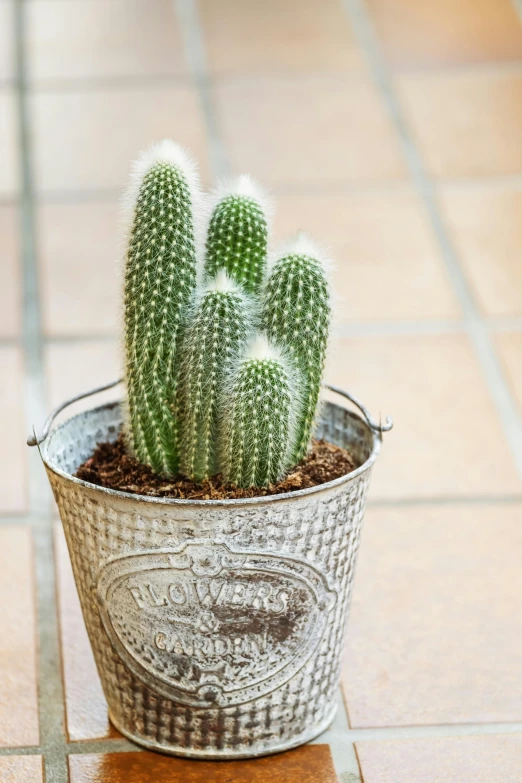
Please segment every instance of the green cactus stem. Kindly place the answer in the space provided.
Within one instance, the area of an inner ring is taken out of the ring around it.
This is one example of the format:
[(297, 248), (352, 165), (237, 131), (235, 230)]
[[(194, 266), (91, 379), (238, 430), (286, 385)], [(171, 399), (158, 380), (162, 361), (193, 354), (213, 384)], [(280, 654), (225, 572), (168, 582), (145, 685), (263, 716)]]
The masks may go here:
[(331, 316), (331, 295), (326, 268), (327, 261), (318, 249), (304, 235), (299, 235), (273, 265), (265, 289), (262, 310), (262, 325), (271, 341), (287, 349), (301, 372), (304, 386), (303, 405), (297, 424), (297, 437), (293, 460), (297, 464), (306, 454), (319, 402)]
[(291, 464), (291, 458), (294, 448), (296, 416), (300, 407), (300, 397), (298, 380), (294, 369), (280, 350), (270, 345), (264, 335), (258, 335), (232, 371), (225, 388), (223, 416), (221, 423), (221, 458), (224, 477), (239, 487), (266, 486), (281, 479)]
[(193, 210), (198, 197), (198, 180), (194, 165), (183, 150), (171, 141), (165, 140), (144, 153), (135, 165), (127, 197), (130, 227), (124, 280), (125, 368), (127, 397), (125, 430), (128, 449), (141, 463), (149, 465), (155, 472), (165, 475), (175, 474), (179, 466), (178, 434), (174, 406), (181, 324), (196, 283), (196, 263)]
[(233, 184), (219, 188), (212, 201), (206, 242), (205, 271), (207, 277), (214, 277), (220, 269), (224, 269), (248, 292), (254, 294), (259, 292), (263, 283), (266, 265), (268, 230), (268, 207), (266, 197), (254, 182), (244, 174)]
[(242, 352), (252, 332), (255, 306), (247, 294), (222, 269), (214, 280), (210, 281), (202, 292), (197, 294), (183, 338), (178, 411), (181, 436), (181, 473), (195, 480), (202, 480), (219, 471), (216, 445), (219, 425), (219, 409), (224, 379), (235, 357)]

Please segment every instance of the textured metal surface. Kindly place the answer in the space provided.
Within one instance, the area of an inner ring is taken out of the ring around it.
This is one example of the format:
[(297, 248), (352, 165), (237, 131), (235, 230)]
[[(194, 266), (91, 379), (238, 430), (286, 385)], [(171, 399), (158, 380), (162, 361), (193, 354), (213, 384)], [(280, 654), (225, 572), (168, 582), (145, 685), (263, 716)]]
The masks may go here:
[(220, 501), (183, 501), (140, 497), (95, 487), (72, 477), (99, 441), (115, 439), (122, 420), (118, 404), (104, 406), (72, 418), (52, 433), (41, 450), (63, 523), (86, 624), (113, 722), (123, 733), (150, 748), (193, 757), (228, 758), (262, 755), (300, 744), (322, 732), (333, 718), (342, 644), (370, 472), (380, 445), (379, 437), (356, 415), (328, 402), (318, 434), (349, 449), (363, 465), (351, 474), (321, 487), (267, 498)]

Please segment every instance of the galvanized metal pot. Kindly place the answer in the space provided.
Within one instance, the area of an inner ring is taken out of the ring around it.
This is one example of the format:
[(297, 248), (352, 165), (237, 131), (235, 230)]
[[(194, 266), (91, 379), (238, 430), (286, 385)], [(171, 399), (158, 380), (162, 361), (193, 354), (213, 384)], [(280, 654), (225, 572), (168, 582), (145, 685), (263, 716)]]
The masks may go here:
[(31, 446), (38, 442), (64, 527), (82, 609), (113, 725), (123, 734), (147, 748), (182, 756), (231, 759), (273, 753), (302, 744), (324, 731), (333, 719), (344, 633), (370, 473), (380, 447), (382, 430), (363, 409), (367, 421), (341, 407), (327, 402), (318, 435), (351, 451), (361, 466), (351, 474), (318, 487), (280, 495), (243, 500), (193, 501), (144, 497), (94, 486), (73, 476), (98, 443), (115, 439), (121, 427), (121, 406), (115, 402), (75, 416), (49, 433), (53, 413), (42, 436), (31, 439)]

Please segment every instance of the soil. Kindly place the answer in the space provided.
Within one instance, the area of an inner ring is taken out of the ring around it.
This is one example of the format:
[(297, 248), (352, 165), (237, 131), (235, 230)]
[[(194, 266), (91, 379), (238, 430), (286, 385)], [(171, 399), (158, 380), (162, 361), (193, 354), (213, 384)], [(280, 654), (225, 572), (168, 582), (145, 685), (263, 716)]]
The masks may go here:
[(81, 465), (76, 474), (78, 478), (99, 486), (140, 495), (171, 498), (207, 500), (237, 499), (279, 494), (317, 486), (347, 474), (357, 467), (351, 455), (344, 449), (322, 440), (313, 440), (310, 451), (304, 459), (295, 469), (279, 482), (266, 488), (239, 488), (232, 484), (223, 482), (220, 474), (200, 483), (195, 482), (180, 475), (172, 478), (164, 478), (154, 473), (149, 467), (142, 465), (126, 453), (123, 436), (121, 433), (115, 442), (99, 444), (92, 456)]

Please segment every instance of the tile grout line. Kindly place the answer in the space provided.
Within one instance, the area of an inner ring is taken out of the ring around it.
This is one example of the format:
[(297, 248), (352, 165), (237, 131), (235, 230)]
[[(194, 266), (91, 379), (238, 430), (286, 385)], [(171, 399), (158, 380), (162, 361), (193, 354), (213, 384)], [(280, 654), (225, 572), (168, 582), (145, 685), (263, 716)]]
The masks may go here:
[(521, 24), (522, 24), (522, 0), (511, 0), (511, 4), (515, 12), (518, 17)]
[(0, 337), (0, 349), (9, 348), (19, 348), (22, 346), (22, 342), (20, 338), (16, 337)]
[[(373, 319), (348, 321), (335, 325), (333, 335), (340, 338), (349, 337), (356, 338), (374, 336), (429, 335), (437, 336), (445, 334), (457, 334), (467, 332), (467, 325), (463, 320), (439, 319), (430, 318), (422, 319), (390, 319), (379, 320)], [(44, 335), (42, 339), (44, 345), (78, 345), (89, 342), (96, 343), (116, 343), (118, 339), (117, 333), (113, 331), (86, 333), (59, 333)], [(522, 331), (522, 317), (512, 316), (492, 316), (483, 320), (490, 332), (499, 333)], [(0, 337), (0, 347), (6, 346), (12, 347), (20, 344), (20, 340), (7, 338), (3, 340)]]
[(119, 90), (132, 92), (138, 89), (178, 87), (186, 87), (191, 85), (191, 78), (182, 74), (163, 72), (149, 74), (130, 74), (101, 77), (75, 77), (68, 79), (53, 78), (42, 80), (32, 80), (30, 90), (33, 95), (44, 95), (60, 93), (74, 93), (87, 94), (91, 92), (102, 91), (110, 92)]
[(434, 739), (444, 737), (460, 737), (493, 735), (522, 734), (522, 722), (501, 722), (497, 723), (475, 723), (418, 725), (349, 729), (346, 736), (354, 743), (362, 741), (380, 741), (405, 739), (428, 738)]
[(196, 86), (205, 123), (209, 146), (212, 172), (214, 180), (223, 178), (229, 175), (229, 164), (225, 149), (220, 137), (208, 74), (207, 63), (202, 26), (200, 21), (197, 0), (172, 0), (180, 28), (186, 59), (190, 69), (193, 81)]
[[(328, 735), (333, 732), (343, 734), (336, 748), (345, 775), (353, 769), (353, 757), (341, 740), (347, 740), (351, 743), (363, 741), (375, 741), (426, 738), (457, 737), (493, 735), (522, 734), (522, 722), (425, 724), (382, 727), (348, 728), (343, 719), (338, 723), (337, 719), (329, 730), (315, 739), (311, 744), (321, 744), (332, 739)], [(96, 739), (71, 741), (64, 744), (65, 754), (72, 755), (129, 752), (143, 752), (144, 749), (123, 738), (100, 738)], [(42, 753), (42, 748), (38, 746), (24, 746), (20, 747), (0, 747), (0, 756), (21, 755), (36, 755)]]
[[(318, 180), (301, 185), (289, 182), (281, 183), (270, 188), (270, 192), (275, 199), (295, 196), (299, 197), (344, 196), (356, 196), (387, 195), (396, 192), (409, 192), (414, 188), (411, 182), (403, 180), (391, 181), (379, 180), (367, 182), (360, 182), (347, 180), (339, 181)], [(40, 203), (49, 207), (64, 206), (77, 206), (85, 203), (100, 202), (112, 203), (121, 196), (121, 190), (108, 187), (76, 190), (45, 190), (40, 192), (39, 197)], [(433, 186), (436, 191), (441, 188), (450, 189), (469, 189), (476, 192), (482, 189), (507, 189), (522, 190), (522, 175), (512, 176), (493, 176), (485, 178), (440, 178)], [(225, 171), (225, 175), (221, 174), (216, 176), (226, 176), (228, 166), (225, 161), (221, 166), (216, 165), (215, 168)], [(0, 198), (0, 206), (10, 205), (13, 200)], [(218, 139), (217, 145), (222, 146)]]
[(0, 747), (0, 758), (6, 756), (23, 756), (42, 755), (42, 748), (39, 746), (22, 746), (18, 747)]
[(452, 286), (460, 304), (469, 336), (472, 342), (488, 388), (504, 431), (504, 435), (511, 450), (520, 477), (522, 478), (522, 422), (486, 325), (481, 317), (437, 207), (436, 190), (425, 173), (421, 157), (412, 138), (379, 48), (372, 22), (363, 0), (342, 0), (356, 37), (366, 57), (371, 74), (381, 93), (399, 137), (412, 179), (424, 203), (435, 237), (438, 242)]
[[(33, 189), (30, 150), (30, 133), (27, 103), (25, 45), (25, 25), (23, 0), (16, 0), (14, 8), (14, 35), (16, 47), (17, 87), (16, 93), (17, 105), (21, 183), (21, 253), (23, 292), (23, 332), (25, 405), (27, 426), (43, 421), (45, 409), (43, 358), (38, 297), (38, 279), (35, 250)], [(38, 523), (32, 526), (36, 587), (36, 613), (39, 728), (46, 783), (66, 783), (68, 777), (65, 754), (63, 693), (61, 681), (53, 564), (52, 530), (49, 516), (37, 515)], [(49, 502), (50, 494), (38, 453), (32, 452), (29, 461), (29, 506), (32, 513), (46, 507)]]
[[(112, 753), (141, 752), (146, 752), (145, 748), (134, 743), (122, 737), (123, 738), (105, 738), (86, 740), (80, 740), (68, 743), (66, 749), (67, 755), (101, 754)], [(134, 783), (134, 781), (129, 781), (129, 783)]]
[[(97, 90), (133, 90), (140, 87), (159, 86), (188, 86), (192, 81), (191, 77), (179, 72), (159, 71), (155, 73), (133, 73), (92, 76), (75, 76), (67, 78), (53, 76), (33, 79), (31, 83), (31, 93), (38, 94), (76, 92), (86, 93)], [(206, 81), (209, 86), (220, 84), (239, 84), (247, 82), (261, 83), (275, 79), (290, 79), (297, 82), (311, 81), (329, 78), (339, 81), (356, 82), (360, 75), (356, 73), (340, 73), (333, 69), (320, 70), (306, 69), (302, 71), (282, 68), (276, 71), (244, 74), (226, 72), (206, 75)], [(514, 61), (453, 64), (439, 64), (436, 72), (449, 76), (476, 73), (490, 75), (515, 74), (519, 76), (522, 72), (522, 58)], [(415, 67), (397, 66), (395, 72), (414, 78), (434, 74), (432, 65), (416, 65)], [(13, 86), (13, 80), (8, 79), (0, 80), (0, 89), (7, 89)]]
[(511, 495), (489, 496), (485, 495), (479, 496), (451, 496), (443, 495), (439, 496), (422, 498), (383, 498), (369, 499), (367, 503), (367, 509), (375, 508), (386, 509), (390, 511), (399, 508), (410, 508), (432, 506), (471, 505), (516, 505), (522, 503), (522, 492), (517, 495)]
[(343, 697), (341, 686), (339, 685), (336, 699), (337, 709), (333, 722), (327, 730), (312, 741), (312, 744), (329, 744), (335, 770), (340, 783), (361, 783), (362, 778), (357, 760), (353, 743), (350, 739), (348, 715)]

